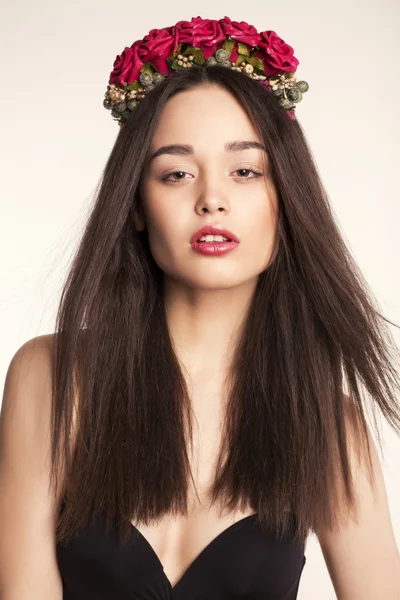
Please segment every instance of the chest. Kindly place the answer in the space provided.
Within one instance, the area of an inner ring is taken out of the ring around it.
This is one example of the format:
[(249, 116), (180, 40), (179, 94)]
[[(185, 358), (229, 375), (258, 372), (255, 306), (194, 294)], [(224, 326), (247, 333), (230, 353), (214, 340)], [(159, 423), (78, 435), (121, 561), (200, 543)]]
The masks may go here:
[(226, 531), (234, 524), (255, 513), (250, 507), (227, 514), (221, 506), (211, 505), (210, 498), (210, 489), (215, 477), (216, 467), (221, 445), (224, 414), (224, 405), (218, 390), (208, 390), (207, 394), (203, 393), (202, 397), (192, 396), (194, 421), (193, 426), (193, 451), (190, 458), (193, 480), (189, 485), (188, 499), (189, 511), (187, 517), (170, 515), (163, 517), (160, 522), (147, 524), (131, 522), (146, 541), (162, 566), (171, 585), (173, 588), (200, 555)]

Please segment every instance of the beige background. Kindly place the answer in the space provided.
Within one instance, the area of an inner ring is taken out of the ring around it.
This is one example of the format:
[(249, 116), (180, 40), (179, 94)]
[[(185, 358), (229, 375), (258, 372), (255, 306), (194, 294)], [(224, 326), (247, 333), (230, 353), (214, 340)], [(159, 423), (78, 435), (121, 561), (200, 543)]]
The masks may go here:
[[(63, 3), (40, 0), (7, 3), (0, 8), (2, 79), (1, 107), (0, 318), (0, 380), (2, 385), (11, 356), (23, 342), (36, 335), (51, 332), (61, 284), (87, 214), (92, 195), (119, 129), (102, 103), (115, 56), (153, 28), (162, 28), (193, 16), (245, 20), (260, 30), (272, 29), (294, 48), (299, 61), (298, 78), (308, 81), (311, 88), (297, 108), (298, 118), (305, 130), (345, 238), (388, 318), (400, 324), (399, 258), (400, 254), (400, 217), (399, 198), (400, 130), (398, 61), (400, 56), (399, 28), (400, 4), (394, 0), (351, 1), (328, 3), (315, 0), (242, 3), (234, 0), (217, 5), (203, 0), (200, 10), (169, 2), (138, 3), (133, 1), (73, 0)], [(336, 597), (317, 541), (311, 539), (306, 550), (307, 561), (300, 585), (299, 600), (330, 600)], [(395, 536), (400, 546), (400, 442), (384, 422), (382, 428), (386, 454), (383, 466)], [(400, 344), (399, 330), (392, 328), (396, 341)]]

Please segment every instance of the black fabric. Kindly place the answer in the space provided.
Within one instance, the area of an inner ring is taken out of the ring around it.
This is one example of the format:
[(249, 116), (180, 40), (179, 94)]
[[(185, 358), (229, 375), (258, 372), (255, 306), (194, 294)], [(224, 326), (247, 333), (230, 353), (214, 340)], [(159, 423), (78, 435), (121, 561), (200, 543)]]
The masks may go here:
[(63, 600), (272, 600), (296, 600), (300, 579), (306, 560), (304, 549), (291, 543), (291, 536), (280, 541), (271, 533), (263, 533), (257, 515), (253, 514), (231, 525), (209, 543), (191, 564), (177, 584), (172, 587), (154, 550), (137, 528), (132, 523), (132, 533), (126, 546), (120, 545), (115, 531), (107, 535), (103, 518), (94, 519), (73, 539), (66, 545), (57, 544), (57, 560), (63, 583)]

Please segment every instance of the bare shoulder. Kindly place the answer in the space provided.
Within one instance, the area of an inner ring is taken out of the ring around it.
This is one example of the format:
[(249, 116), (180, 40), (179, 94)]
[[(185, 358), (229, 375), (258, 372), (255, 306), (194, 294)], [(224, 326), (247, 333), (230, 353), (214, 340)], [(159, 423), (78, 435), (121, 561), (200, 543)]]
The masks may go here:
[(53, 333), (33, 338), (24, 343), (13, 355), (7, 370), (0, 416), (0, 529), (2, 533), (0, 537), (0, 589), (2, 597), (55, 599), (62, 598), (62, 586), (57, 566), (54, 540), (57, 503), (50, 491), (50, 431)]
[[(371, 466), (366, 444), (357, 444), (358, 440), (354, 433), (354, 409), (349, 397), (344, 396), (344, 405), (346, 420), (346, 436), (348, 445), (350, 465), (357, 501), (356, 520), (347, 520), (338, 529), (319, 531), (317, 535), (337, 597), (341, 600), (373, 600), (377, 598), (400, 598), (400, 557), (392, 525), (382, 468), (374, 441), (369, 428), (367, 438), (369, 444), (371, 459)], [(344, 502), (344, 490), (340, 484), (341, 496)], [(374, 486), (371, 485), (371, 472)]]
[(52, 350), (55, 338), (55, 334), (44, 334), (30, 339), (20, 346), (13, 356), (10, 362), (6, 377), (6, 385), (15, 383), (17, 377), (22, 384), (27, 380), (31, 384), (40, 385), (42, 389), (50, 389), (49, 384), (51, 385)]

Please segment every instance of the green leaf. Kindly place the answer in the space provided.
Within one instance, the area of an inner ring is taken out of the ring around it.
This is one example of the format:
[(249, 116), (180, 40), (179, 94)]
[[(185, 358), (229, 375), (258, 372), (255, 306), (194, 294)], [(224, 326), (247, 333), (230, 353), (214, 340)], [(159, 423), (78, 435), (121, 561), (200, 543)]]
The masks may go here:
[(151, 62), (147, 62), (140, 68), (140, 72), (147, 72), (151, 74), (155, 71), (155, 69)]
[(190, 45), (188, 45), (184, 52), (182, 52), (180, 53), (184, 56), (187, 56), (194, 53), (196, 49), (194, 46)]
[(264, 73), (264, 66), (263, 61), (259, 58), (254, 56), (252, 57), (250, 56), (247, 60), (252, 66), (263, 73)]
[(127, 85), (126, 88), (128, 90), (132, 90), (137, 89), (142, 86), (138, 80), (135, 80), (135, 81)]
[(195, 48), (193, 54), (194, 58), (193, 61), (194, 63), (199, 65), (203, 65), (205, 62), (204, 56), (200, 48)]
[(248, 58), (249, 57), (245, 56), (239, 54), (235, 62), (235, 67), (239, 67), (242, 63), (246, 61)]
[(238, 53), (246, 56), (250, 56), (250, 53), (249, 49), (247, 45), (240, 42), (238, 42)]
[(222, 49), (226, 50), (227, 54), (228, 52), (228, 57), (230, 58), (232, 51), (235, 45), (235, 41), (231, 38), (228, 38), (223, 42)]

